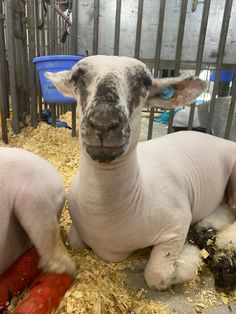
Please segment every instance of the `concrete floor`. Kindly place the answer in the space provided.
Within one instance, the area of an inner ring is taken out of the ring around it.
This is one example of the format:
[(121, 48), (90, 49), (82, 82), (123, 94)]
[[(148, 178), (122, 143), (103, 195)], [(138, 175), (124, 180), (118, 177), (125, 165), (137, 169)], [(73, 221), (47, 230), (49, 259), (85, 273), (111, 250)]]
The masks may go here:
[[(157, 301), (161, 301), (169, 306), (174, 312), (179, 313), (186, 313), (219, 314), (223, 314), (236, 313), (236, 301), (229, 301), (228, 305), (223, 305), (221, 299), (220, 294), (216, 294), (214, 286), (212, 274), (208, 270), (204, 270), (199, 280), (196, 281), (196, 284), (188, 286), (188, 284), (184, 285), (178, 285), (173, 287), (169, 290), (163, 292), (159, 292), (154, 290), (149, 289), (144, 280), (143, 274), (144, 272), (144, 264), (139, 264), (131, 269), (126, 270), (130, 287), (135, 287), (141, 289), (145, 289), (147, 297)], [(209, 299), (212, 295), (212, 300), (218, 303), (214, 306), (209, 305)], [(204, 305), (204, 307), (199, 306), (199, 304)]]

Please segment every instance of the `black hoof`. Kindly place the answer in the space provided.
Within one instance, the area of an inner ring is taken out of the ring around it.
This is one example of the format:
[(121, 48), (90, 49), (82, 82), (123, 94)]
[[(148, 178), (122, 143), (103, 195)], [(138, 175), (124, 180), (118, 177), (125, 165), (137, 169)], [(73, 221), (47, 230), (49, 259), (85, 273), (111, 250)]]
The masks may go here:
[(217, 250), (213, 258), (210, 268), (214, 277), (215, 285), (217, 289), (222, 290), (230, 290), (235, 288), (236, 286), (236, 251), (235, 251), (231, 249), (220, 249), (222, 250)]
[(209, 254), (208, 258), (204, 261), (209, 263), (212, 259), (215, 253), (215, 242), (217, 230), (212, 227), (204, 228), (206, 227), (200, 227), (196, 225), (192, 226), (191, 225), (187, 238), (189, 242), (198, 246), (200, 250), (205, 249)]

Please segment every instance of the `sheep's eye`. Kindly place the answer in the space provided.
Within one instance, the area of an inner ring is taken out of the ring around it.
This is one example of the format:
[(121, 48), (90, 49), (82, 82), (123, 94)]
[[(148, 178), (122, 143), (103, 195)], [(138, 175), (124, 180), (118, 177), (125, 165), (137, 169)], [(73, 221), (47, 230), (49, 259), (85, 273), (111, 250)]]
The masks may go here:
[(79, 76), (85, 76), (87, 72), (87, 71), (81, 68), (77, 71), (77, 72)]
[(152, 85), (152, 81), (151, 78), (147, 77), (143, 79), (143, 85), (147, 88), (151, 86)]
[(87, 75), (87, 71), (81, 68), (79, 69), (74, 73), (73, 74), (71, 78), (71, 81), (76, 85), (77, 85), (79, 81), (85, 79)]

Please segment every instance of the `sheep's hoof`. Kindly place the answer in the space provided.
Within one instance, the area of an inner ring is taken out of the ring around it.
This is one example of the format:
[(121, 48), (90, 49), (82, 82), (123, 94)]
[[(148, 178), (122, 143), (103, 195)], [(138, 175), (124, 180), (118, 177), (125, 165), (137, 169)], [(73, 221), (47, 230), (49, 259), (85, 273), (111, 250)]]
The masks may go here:
[(208, 258), (204, 261), (208, 263), (209, 262), (211, 261), (215, 253), (215, 242), (217, 231), (217, 230), (212, 227), (203, 227), (195, 225), (190, 228), (188, 235), (188, 240), (190, 243), (198, 246), (200, 250), (205, 249), (209, 254)]
[(215, 254), (213, 258), (213, 260), (210, 266), (214, 279), (216, 288), (220, 290), (230, 290), (236, 287), (236, 251), (231, 249), (219, 249)]

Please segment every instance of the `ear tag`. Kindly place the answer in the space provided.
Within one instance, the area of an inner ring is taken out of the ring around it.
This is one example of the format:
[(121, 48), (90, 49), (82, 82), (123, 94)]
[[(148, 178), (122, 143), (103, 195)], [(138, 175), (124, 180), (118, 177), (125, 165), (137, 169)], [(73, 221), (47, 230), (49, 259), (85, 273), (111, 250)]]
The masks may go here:
[(160, 98), (164, 100), (168, 100), (173, 97), (175, 91), (173, 87), (171, 86), (168, 87), (164, 89), (160, 90)]

